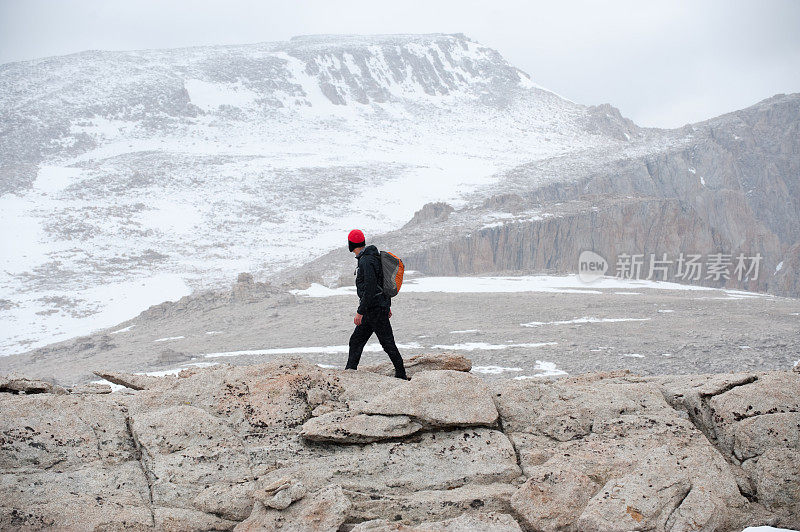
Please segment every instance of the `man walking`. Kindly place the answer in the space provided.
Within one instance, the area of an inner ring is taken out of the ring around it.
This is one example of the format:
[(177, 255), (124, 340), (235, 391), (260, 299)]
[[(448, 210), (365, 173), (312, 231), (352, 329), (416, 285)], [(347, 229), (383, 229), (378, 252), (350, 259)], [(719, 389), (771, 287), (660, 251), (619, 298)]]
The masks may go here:
[(391, 299), (383, 293), (383, 273), (379, 251), (374, 245), (366, 246), (363, 232), (356, 229), (350, 232), (348, 236), (349, 250), (354, 253), (358, 263), (356, 271), (356, 287), (360, 302), (354, 320), (356, 327), (349, 340), (349, 354), (346, 369), (357, 369), (363, 349), (373, 332), (377, 335), (381, 345), (395, 367), (395, 377), (408, 380), (402, 358), (396, 345), (389, 319), (392, 314), (390, 309)]

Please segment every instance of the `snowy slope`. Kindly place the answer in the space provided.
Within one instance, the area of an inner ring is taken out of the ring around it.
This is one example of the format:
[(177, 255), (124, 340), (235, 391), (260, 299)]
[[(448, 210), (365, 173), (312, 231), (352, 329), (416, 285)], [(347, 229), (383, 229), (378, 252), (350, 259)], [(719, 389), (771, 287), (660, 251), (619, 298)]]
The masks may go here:
[(498, 173), (521, 164), (556, 156), (584, 160), (624, 149), (648, 152), (655, 144), (630, 123), (607, 113), (600, 124), (593, 112), (542, 89), (493, 50), (460, 35), (415, 35), (407, 36), (313, 36), (279, 43), (128, 52), (90, 52), (0, 66), (0, 222), (2, 226), (0, 285), (0, 353), (10, 354), (114, 324), (166, 299), (174, 299), (196, 288), (227, 285), (237, 272), (272, 273), (342, 245), (346, 231), (357, 225), (370, 234), (397, 229), (428, 201), (444, 200), (459, 206), (474, 191), (490, 191)]

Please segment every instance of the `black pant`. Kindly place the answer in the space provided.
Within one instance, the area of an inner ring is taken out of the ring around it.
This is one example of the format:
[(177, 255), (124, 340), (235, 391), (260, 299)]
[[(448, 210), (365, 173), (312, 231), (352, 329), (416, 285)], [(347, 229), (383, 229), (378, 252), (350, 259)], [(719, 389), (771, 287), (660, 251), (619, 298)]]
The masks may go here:
[(388, 354), (395, 369), (395, 377), (406, 378), (403, 361), (395, 342), (388, 314), (390, 309), (383, 307), (368, 310), (363, 316), (361, 324), (356, 326), (349, 342), (349, 355), (346, 369), (357, 369), (364, 347), (373, 332), (376, 334), (384, 351)]

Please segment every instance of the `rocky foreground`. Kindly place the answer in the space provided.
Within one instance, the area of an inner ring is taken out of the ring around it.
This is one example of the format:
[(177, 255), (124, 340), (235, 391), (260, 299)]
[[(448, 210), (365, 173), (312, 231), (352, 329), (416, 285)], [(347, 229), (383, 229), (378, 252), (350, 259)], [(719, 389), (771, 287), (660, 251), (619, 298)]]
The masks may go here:
[(412, 530), (734, 530), (761, 524), (800, 528), (800, 375), (796, 371), (656, 377), (640, 377), (627, 372), (597, 373), (556, 380), (528, 379), (488, 383), (469, 373), (470, 361), (456, 356), (422, 356), (410, 361), (410, 383), (385, 376), (383, 366), (356, 372), (325, 369), (294, 358), (253, 366), (220, 366), (182, 371), (176, 378), (101, 373), (104, 378), (129, 388), (112, 394), (109, 386), (94, 384), (67, 389), (18, 377), (0, 378), (0, 518), (0, 529), (14, 529), (317, 530), (391, 531)]

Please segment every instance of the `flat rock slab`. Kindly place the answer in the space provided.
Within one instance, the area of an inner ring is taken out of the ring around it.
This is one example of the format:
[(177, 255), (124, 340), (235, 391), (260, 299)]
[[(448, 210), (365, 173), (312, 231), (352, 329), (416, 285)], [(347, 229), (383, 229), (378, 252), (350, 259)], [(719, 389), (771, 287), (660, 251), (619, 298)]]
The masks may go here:
[(142, 390), (159, 386), (164, 384), (164, 379), (157, 377), (145, 375), (141, 375), (119, 372), (95, 371), (94, 374), (109, 382), (135, 390)]
[(419, 373), (409, 381), (393, 387), (384, 393), (360, 400), (347, 400), (351, 409), (365, 414), (406, 415), (428, 427), (475, 426), (494, 426), (498, 419), (498, 412), (489, 389), (483, 380), (471, 374), (457, 371), (445, 370)]
[[(423, 371), (446, 370), (469, 372), (472, 367), (472, 363), (470, 359), (461, 355), (452, 353), (432, 354), (426, 353), (412, 356), (405, 360), (404, 363), (407, 375), (412, 376)], [(385, 362), (373, 365), (363, 365), (360, 369), (388, 376), (394, 376), (394, 368), (392, 364), (388, 362)]]
[(0, 392), (30, 394), (49, 393), (60, 394), (64, 394), (68, 393), (66, 389), (62, 387), (45, 381), (15, 376), (10, 376), (6, 377), (0, 377)]
[(347, 412), (334, 412), (312, 418), (304, 424), (301, 433), (302, 438), (313, 441), (325, 441), (341, 443), (368, 443), (377, 441), (404, 437), (415, 433), (422, 429), (422, 425), (413, 421), (406, 415), (392, 416), (361, 414), (349, 411)]
[(266, 483), (287, 476), (297, 480), (308, 486), (339, 484), (350, 490), (378, 493), (390, 490), (413, 492), (421, 490), (445, 490), (473, 483), (508, 482), (519, 478), (521, 472), (517, 464), (514, 449), (506, 435), (499, 431), (486, 428), (469, 428), (458, 430), (423, 432), (403, 440), (381, 442), (364, 445), (329, 445), (317, 456), (310, 455), (269, 472), (261, 478)]

